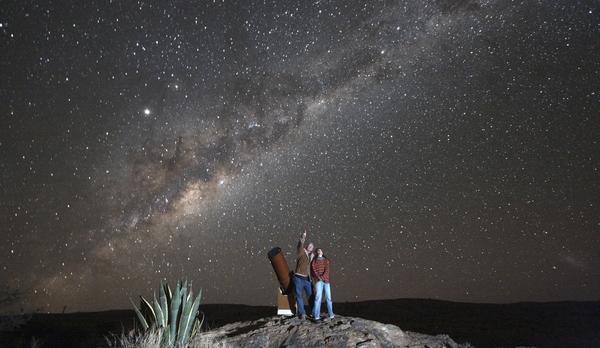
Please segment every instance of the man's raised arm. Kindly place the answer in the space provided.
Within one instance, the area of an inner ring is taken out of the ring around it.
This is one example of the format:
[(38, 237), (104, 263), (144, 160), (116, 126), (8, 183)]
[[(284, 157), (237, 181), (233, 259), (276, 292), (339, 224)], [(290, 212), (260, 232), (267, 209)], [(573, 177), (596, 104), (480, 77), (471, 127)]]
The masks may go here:
[(306, 231), (305, 229), (301, 236), (297, 246), (297, 253), (300, 254), (304, 252), (304, 245), (306, 238)]

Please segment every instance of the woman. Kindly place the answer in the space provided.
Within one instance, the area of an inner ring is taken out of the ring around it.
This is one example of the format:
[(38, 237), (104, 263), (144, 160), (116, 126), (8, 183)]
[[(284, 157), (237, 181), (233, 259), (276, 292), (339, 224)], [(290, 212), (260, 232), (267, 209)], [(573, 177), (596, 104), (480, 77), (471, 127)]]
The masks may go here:
[(313, 318), (316, 320), (320, 320), (320, 315), (322, 295), (324, 289), (328, 313), (328, 319), (333, 319), (334, 317), (332, 302), (331, 297), (330, 281), (329, 277), (330, 263), (329, 259), (325, 257), (321, 248), (316, 248), (316, 256), (311, 264), (311, 269), (313, 278), (316, 282), (315, 287), (315, 300), (313, 308)]

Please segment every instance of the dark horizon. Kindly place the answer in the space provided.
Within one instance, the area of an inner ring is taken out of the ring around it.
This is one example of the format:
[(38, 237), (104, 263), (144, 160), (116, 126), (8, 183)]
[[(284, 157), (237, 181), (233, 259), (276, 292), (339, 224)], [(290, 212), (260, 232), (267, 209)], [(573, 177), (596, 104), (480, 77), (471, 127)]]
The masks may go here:
[(351, 1), (241, 1), (145, 3), (116, 0), (47, 4), (11, 0), (3, 2), (0, 17), (0, 100), (0, 280), (0, 292), (22, 291), (13, 309), (60, 312), (64, 305), (76, 311), (129, 306), (128, 298), (151, 294), (162, 280), (191, 279), (209, 303), (237, 302), (251, 305), (273, 303), (278, 285), (266, 255), (273, 246), (280, 246), (292, 266), (297, 239), (306, 225), (311, 240), (330, 257), (333, 301), (390, 298), (442, 298), (454, 301), (509, 303), (521, 301), (597, 300), (600, 289), (600, 95), (600, 11), (595, 1), (432, 0), (423, 2)]
[[(384, 298), (380, 299), (369, 299), (354, 301), (333, 301), (334, 306), (345, 305), (364, 305), (372, 303), (376, 304), (399, 302), (416, 302), (443, 303), (461, 305), (504, 306), (527, 305), (548, 305), (571, 304), (591, 304), (600, 305), (600, 299), (596, 300), (567, 300), (545, 301), (528, 301), (506, 302), (502, 303), (496, 302), (479, 302), (457, 301), (435, 298)], [(129, 302), (129, 307), (104, 309), (84, 311), (70, 311), (68, 305), (63, 313), (63, 310), (54, 312), (50, 311), (10, 312), (0, 312), (0, 316), (4, 315), (27, 314), (78, 314), (93, 313), (116, 312), (125, 311), (134, 313), (134, 309)], [(257, 308), (273, 308), (273, 315), (276, 315), (277, 305), (274, 300), (271, 304), (258, 304), (254, 305), (241, 303), (223, 303), (205, 302), (200, 304), (200, 309), (204, 306), (214, 307), (217, 306), (223, 306)], [(151, 299), (150, 294), (141, 294), (135, 299), (139, 299), (139, 296), (143, 296), (147, 299)]]
[[(468, 305), (495, 306), (504, 307), (508, 306), (533, 305), (569, 305), (567, 304), (582, 305), (590, 304), (595, 305), (600, 305), (600, 300), (590, 300), (578, 301), (564, 300), (544, 302), (538, 301), (526, 301), (502, 303), (472, 302), (453, 301), (449, 300), (429, 298), (390, 298), (386, 299), (377, 299), (354, 301), (334, 301), (334, 307), (353, 305), (364, 305), (375, 304), (382, 305), (386, 303), (404, 303), (419, 302), (428, 303), (429, 305), (436, 304)], [(68, 306), (65, 311), (49, 312), (40, 311), (36, 312), (10, 313), (0, 313), (0, 316), (6, 315), (27, 314), (48, 314), (52, 315), (61, 314), (86, 314), (116, 312), (130, 312), (134, 315), (134, 310), (130, 303), (130, 307), (105, 309), (90, 311), (69, 311)], [(277, 304), (252, 305), (240, 303), (213, 303), (209, 302), (200, 304), (200, 310), (204, 306), (211, 308), (218, 307), (234, 307), (257, 308), (263, 310), (255, 313), (262, 314), (267, 309), (272, 309), (273, 316), (276, 316)]]

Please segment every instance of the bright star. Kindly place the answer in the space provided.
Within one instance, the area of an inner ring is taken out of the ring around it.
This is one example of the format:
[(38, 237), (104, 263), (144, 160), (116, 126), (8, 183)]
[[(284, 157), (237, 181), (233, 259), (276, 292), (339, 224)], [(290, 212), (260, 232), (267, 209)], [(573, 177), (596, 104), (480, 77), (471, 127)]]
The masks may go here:
[(146, 108), (145, 110), (144, 108), (144, 113), (145, 115), (149, 115), (151, 113), (150, 110), (151, 109)]

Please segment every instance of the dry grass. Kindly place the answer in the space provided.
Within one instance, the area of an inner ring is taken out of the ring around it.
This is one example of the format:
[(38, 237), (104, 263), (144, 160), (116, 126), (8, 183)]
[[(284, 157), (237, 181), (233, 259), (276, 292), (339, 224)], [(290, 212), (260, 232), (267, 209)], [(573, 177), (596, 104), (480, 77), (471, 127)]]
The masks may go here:
[[(145, 332), (135, 332), (133, 331), (128, 334), (115, 335), (111, 338), (106, 338), (107, 341), (110, 347), (115, 348), (167, 348), (166, 346), (161, 345), (162, 337), (163, 335), (161, 330), (152, 329)], [(196, 337), (191, 339), (189, 345), (175, 345), (168, 347), (169, 348), (220, 348), (231, 348), (227, 345), (220, 342), (215, 342), (212, 337), (203, 336), (200, 332)]]
[(119, 348), (161, 348), (161, 344), (163, 335), (162, 330), (153, 329), (145, 332), (138, 332), (132, 331), (128, 334), (124, 334), (124, 333), (119, 336), (115, 335), (110, 338), (106, 338), (108, 343), (110, 347)]

